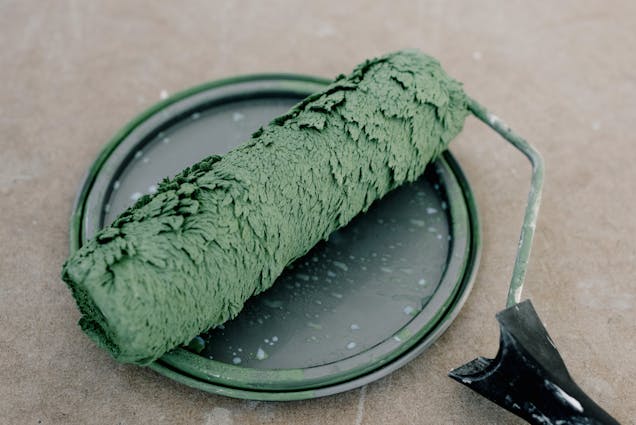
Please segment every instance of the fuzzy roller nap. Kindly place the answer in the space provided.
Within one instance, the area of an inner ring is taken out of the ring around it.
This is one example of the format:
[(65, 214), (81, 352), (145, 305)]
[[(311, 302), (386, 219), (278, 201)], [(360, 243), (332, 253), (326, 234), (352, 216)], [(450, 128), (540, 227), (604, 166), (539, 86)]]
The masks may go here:
[(417, 51), (402, 51), (362, 63), (349, 76), (340, 76), (323, 91), (312, 95), (256, 133), (246, 143), (223, 156), (211, 156), (160, 185), (155, 195), (143, 197), (66, 261), (62, 275), (72, 291), (82, 315), (80, 326), (90, 337), (120, 361), (146, 365), (178, 345), (189, 342), (195, 336), (236, 316), (248, 298), (269, 288), (286, 266), (397, 186), (417, 179), (430, 161), (436, 157), (461, 130), (468, 111), (461, 85), (446, 75), (436, 60)]

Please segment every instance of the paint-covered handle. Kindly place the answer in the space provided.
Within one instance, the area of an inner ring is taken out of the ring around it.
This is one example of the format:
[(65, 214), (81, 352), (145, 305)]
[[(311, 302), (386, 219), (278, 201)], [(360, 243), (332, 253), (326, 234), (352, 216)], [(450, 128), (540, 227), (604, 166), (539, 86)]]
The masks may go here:
[(449, 376), (517, 415), (534, 424), (564, 424), (610, 425), (618, 423), (579, 388), (571, 378), (561, 357), (529, 300), (520, 303), (521, 293), (526, 272), (539, 209), (544, 176), (544, 162), (539, 152), (523, 139), (512, 131), (508, 125), (477, 102), (469, 98), (468, 107), (474, 115), (493, 129), (526, 156), (532, 164), (532, 179), (518, 249), (507, 299), (506, 309), (497, 314), (501, 332), (499, 351), (495, 359), (478, 358), (450, 372)]
[(522, 289), (525, 277), (538, 215), (544, 176), (544, 162), (539, 152), (530, 144), (511, 130), (512, 129), (498, 117), (474, 100), (469, 98), (468, 107), (475, 116), (493, 129), (516, 148), (522, 152), (531, 162), (532, 168), (531, 184), (520, 237), (519, 244), (511, 281), (508, 293), (506, 307), (514, 305), (520, 302)]
[(572, 379), (560, 355), (529, 300), (525, 300), (496, 314), (501, 330), (499, 351), (494, 359), (478, 358), (450, 372), (449, 376), (485, 397), (533, 424), (567, 424), (610, 425), (619, 423), (583, 392)]

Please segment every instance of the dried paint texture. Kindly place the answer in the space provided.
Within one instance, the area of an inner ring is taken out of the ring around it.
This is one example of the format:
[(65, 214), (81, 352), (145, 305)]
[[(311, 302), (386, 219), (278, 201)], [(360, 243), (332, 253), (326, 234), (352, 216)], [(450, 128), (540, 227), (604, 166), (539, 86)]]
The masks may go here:
[(460, 132), (467, 114), (466, 99), (460, 84), (446, 76), (437, 61), (417, 51), (402, 51), (362, 63), (349, 76), (340, 76), (323, 91), (311, 96), (253, 135), (249, 141), (222, 157), (209, 157), (160, 185), (156, 194), (144, 197), (69, 258), (61, 274), (71, 289), (83, 316), (79, 322), (85, 332), (119, 361), (146, 364), (160, 357), (164, 352), (189, 341), (198, 334), (237, 315), (248, 298), (269, 288), (287, 265), (394, 188), (421, 175), (427, 163), (446, 148), (451, 139)]

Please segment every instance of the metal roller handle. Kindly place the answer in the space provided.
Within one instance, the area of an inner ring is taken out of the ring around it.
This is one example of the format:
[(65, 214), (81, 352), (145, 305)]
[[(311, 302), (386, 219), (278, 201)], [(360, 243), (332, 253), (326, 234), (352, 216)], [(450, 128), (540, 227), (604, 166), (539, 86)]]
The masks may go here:
[(529, 300), (520, 303), (522, 289), (528, 264), (538, 213), (544, 176), (544, 166), (542, 157), (533, 147), (511, 130), (509, 126), (474, 100), (469, 98), (468, 105), (471, 112), (524, 154), (532, 163), (532, 179), (514, 267), (505, 309), (497, 314), (500, 330), (500, 348), (494, 360), (480, 357), (451, 371), (449, 376), (532, 424), (560, 424), (615, 425), (619, 423), (593, 401), (572, 379), (556, 347)]
[(531, 182), (517, 253), (507, 297), (506, 307), (510, 307), (520, 302), (524, 282), (537, 221), (544, 178), (544, 160), (538, 151), (521, 137), (514, 133), (508, 125), (473, 99), (468, 98), (468, 109), (479, 119), (493, 129), (528, 158), (532, 166), (532, 173)]

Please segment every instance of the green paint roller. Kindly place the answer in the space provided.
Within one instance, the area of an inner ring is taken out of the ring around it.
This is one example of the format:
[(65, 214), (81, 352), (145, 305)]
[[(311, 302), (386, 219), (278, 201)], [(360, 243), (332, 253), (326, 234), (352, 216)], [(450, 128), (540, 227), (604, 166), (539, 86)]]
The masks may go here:
[(415, 50), (397, 52), (362, 63), (349, 76), (340, 76), (322, 91), (312, 95), (256, 133), (247, 142), (222, 157), (212, 156), (160, 184), (156, 194), (143, 197), (68, 259), (61, 275), (72, 291), (82, 315), (80, 326), (90, 337), (120, 361), (146, 365), (178, 345), (186, 343), (200, 333), (236, 316), (248, 298), (269, 288), (285, 267), (390, 191), (403, 183), (414, 181), (460, 131), (468, 113), (467, 100), (460, 84), (446, 75), (436, 60)]

